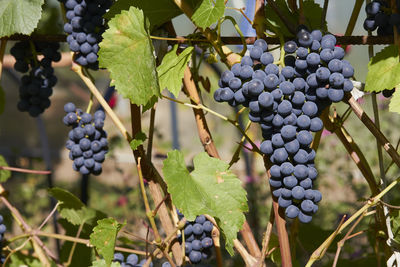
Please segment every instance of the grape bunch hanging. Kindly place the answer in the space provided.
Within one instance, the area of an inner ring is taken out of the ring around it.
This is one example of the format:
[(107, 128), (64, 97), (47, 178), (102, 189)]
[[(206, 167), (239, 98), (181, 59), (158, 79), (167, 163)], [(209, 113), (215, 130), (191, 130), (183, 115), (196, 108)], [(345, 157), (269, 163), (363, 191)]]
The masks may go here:
[[(204, 215), (201, 215), (196, 217), (195, 221), (187, 221), (183, 231), (184, 235), (185, 249), (185, 253), (193, 264), (197, 264), (202, 261), (206, 260), (210, 257), (212, 253), (211, 249), (214, 245), (211, 235), (213, 228), (212, 222), (207, 219)], [(183, 239), (182, 235), (178, 235), (178, 239), (181, 244), (183, 243)], [(179, 219), (183, 219), (183, 214), (178, 212)]]
[(250, 56), (244, 56), (240, 63), (233, 65), (231, 70), (225, 71), (221, 76), (219, 83), (220, 88), (215, 91), (214, 99), (219, 102), (227, 102), (232, 106), (242, 105), (249, 108), (249, 120), (260, 124), (264, 140), (261, 144), (260, 149), (262, 153), (269, 156), (272, 163), (269, 182), (274, 196), (278, 199), (279, 206), (285, 209), (286, 216), (292, 219), (298, 217), (301, 222), (306, 223), (310, 222), (314, 213), (318, 210), (317, 204), (322, 198), (321, 193), (313, 188), (318, 173), (314, 165), (315, 151), (310, 147), (313, 140), (312, 132), (323, 130), (323, 123), (319, 116), (323, 110), (333, 102), (339, 102), (344, 98), (345, 92), (350, 92), (354, 86), (349, 79), (354, 75), (354, 70), (350, 63), (343, 59), (345, 52), (341, 47), (336, 46), (336, 38), (330, 34), (323, 35), (319, 30), (309, 31), (304, 27), (300, 27), (295, 41), (289, 41), (284, 44), (284, 67), (280, 69), (274, 62), (272, 54), (268, 52), (268, 47), (266, 41), (260, 39), (256, 41), (250, 51)]
[[(400, 14), (396, 13), (391, 13), (391, 9), (387, 2), (375, 0), (366, 5), (365, 10), (367, 17), (364, 21), (363, 27), (367, 31), (373, 31), (377, 30), (377, 35), (382, 36), (393, 35), (393, 30), (395, 26), (399, 33), (400, 21)], [(396, 1), (397, 7), (398, 12), (400, 9), (400, 1)]]
[[(57, 51), (60, 47), (58, 43), (31, 43), (27, 41), (21, 41), (23, 42), (18, 42), (11, 48), (10, 52), (16, 60), (14, 67), (15, 70), (21, 73), (29, 73), (21, 77), (21, 84), (19, 88), (19, 95), (20, 99), (17, 105), (18, 110), (29, 113), (31, 117), (36, 117), (42, 113), (49, 107), (51, 103), (49, 98), (53, 92), (53, 87), (57, 83), (57, 79), (54, 74), (54, 70), (52, 66), (52, 62), (58, 62), (61, 58), (61, 54)], [(39, 60), (36, 54), (42, 54), (43, 58)]]
[(101, 174), (102, 170), (102, 164), (105, 159), (105, 155), (108, 151), (108, 147), (107, 134), (103, 129), (105, 117), (104, 111), (100, 110), (96, 111), (93, 116), (91, 114), (84, 112), (80, 109), (77, 109), (73, 103), (66, 103), (63, 110), (67, 113), (63, 119), (64, 124), (73, 128), (68, 135), (69, 138), (66, 143), (66, 148), (70, 150), (69, 157), (73, 162), (73, 169), (78, 172), (84, 175), (92, 174), (97, 175)]
[(71, 51), (75, 52), (74, 61), (80, 65), (94, 70), (98, 69), (98, 57), (99, 43), (103, 40), (101, 36), (105, 29), (103, 16), (111, 5), (113, 1), (107, 0), (58, 0), (63, 3), (66, 9), (66, 16), (67, 22), (64, 26), (64, 31), (68, 34), (67, 41)]

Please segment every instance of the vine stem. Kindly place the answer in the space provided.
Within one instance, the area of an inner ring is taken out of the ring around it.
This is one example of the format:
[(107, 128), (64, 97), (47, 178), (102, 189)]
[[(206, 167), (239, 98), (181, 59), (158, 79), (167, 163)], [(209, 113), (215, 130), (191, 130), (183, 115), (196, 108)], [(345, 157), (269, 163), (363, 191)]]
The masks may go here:
[[(47, 257), (46, 258), (46, 254), (52, 259), (56, 262), (58, 262), (58, 259), (56, 255), (46, 247), (44, 243), (36, 236), (34, 235), (31, 241), (32, 245), (40, 260), (45, 266), (49, 266), (51, 265)], [(0, 199), (10, 211), (22, 230), (25, 232), (31, 232), (32, 228), (26, 223), (22, 216), (19, 212), (2, 194), (6, 191), (5, 190), (1, 184), (0, 186)], [(58, 263), (56, 264), (60, 266)]]
[(144, 201), (146, 213), (146, 217), (147, 216), (154, 233), (156, 242), (158, 245), (161, 241), (161, 238), (159, 233), (154, 219), (153, 212), (151, 211), (146, 192), (144, 184), (144, 180), (141, 168), (141, 158), (139, 157), (137, 161), (137, 167), (142, 195)]
[(392, 158), (396, 165), (400, 167), (400, 156), (389, 141), (387, 139), (383, 133), (379, 130), (375, 124), (369, 117), (358, 103), (353, 97), (350, 97), (347, 102), (351, 107), (356, 115), (361, 121), (370, 131), (375, 137), (380, 144), (384, 149), (390, 156)]
[(329, 2), (329, 0), (324, 0), (324, 2), (321, 18), (320, 28), (322, 29), (324, 24), (325, 24), (326, 18)]
[(400, 181), (400, 176), (390, 184), (377, 195), (369, 200), (367, 203), (356, 212), (348, 219), (333, 233), (320, 245), (318, 249), (314, 251), (312, 255), (306, 265), (306, 267), (310, 267), (317, 260), (319, 260), (332, 242), (335, 237), (339, 234), (349, 225), (361, 215), (370, 208), (374, 206), (379, 202), (382, 197), (397, 185)]
[(82, 67), (77, 64), (73, 63), (72, 68), (73, 71), (78, 74), (78, 75), (86, 85), (90, 91), (99, 102), (106, 112), (111, 119), (120, 131), (124, 138), (129, 142), (133, 139), (132, 138), (129, 134), (127, 130), (118, 117), (108, 104), (90, 78), (83, 74)]
[(358, 146), (350, 135), (344, 127), (341, 118), (337, 115), (332, 117), (325, 113), (322, 117), (323, 123), (327, 130), (336, 134), (336, 135), (342, 143), (350, 156), (361, 172), (366, 180), (369, 186), (370, 190), (373, 195), (377, 195), (380, 191), (375, 179), (374, 175), (364, 155)]
[[(142, 161), (142, 167), (143, 175), (149, 178), (148, 184), (151, 195), (154, 203), (160, 203), (158, 210), (158, 214), (160, 218), (161, 224), (167, 235), (175, 235), (176, 231), (174, 230), (174, 226), (168, 213), (167, 204), (172, 212), (172, 206), (169, 202), (163, 201), (164, 197), (161, 192), (160, 186), (166, 196), (168, 194), (165, 182), (161, 177), (157, 170), (147, 158), (143, 145), (141, 145), (135, 150), (133, 152), (136, 162), (138, 162), (138, 158), (140, 157)], [(131, 117), (132, 135), (135, 137), (137, 133), (141, 132), (141, 111), (139, 106), (131, 104)], [(181, 248), (178, 242), (172, 243), (172, 250), (175, 260), (178, 265), (181, 265), (183, 257)]]
[(152, 155), (153, 142), (154, 132), (155, 119), (156, 109), (157, 104), (155, 104), (151, 109), (150, 118), (150, 122), (148, 138), (147, 153), (147, 157), (149, 161), (151, 161)]
[[(37, 231), (33, 230), (33, 231), (20, 235), (16, 236), (13, 238), (8, 240), (10, 243), (20, 239), (35, 236), (40, 236), (62, 240), (70, 242), (75, 242), (81, 244), (83, 244), (89, 247), (94, 247), (90, 244), (90, 240), (59, 234), (43, 232), (44, 231)], [(141, 255), (146, 255), (146, 252), (132, 249), (128, 248), (120, 247), (116, 246), (114, 250), (129, 253), (133, 253)]]
[[(172, 240), (174, 238), (178, 231), (183, 229), (186, 223), (186, 219), (184, 217), (182, 220), (178, 222), (177, 227), (175, 227), (174, 231), (169, 234), (163, 241), (164, 244), (166, 244)], [(160, 253), (162, 252), (160, 248), (156, 248), (152, 253), (153, 257), (155, 257)], [(150, 258), (144, 263), (149, 265), (151, 261), (151, 258)], [(183, 235), (182, 235), (183, 237), (185, 236)], [(162, 245), (163, 244), (159, 245), (162, 246)], [(181, 254), (184, 255), (184, 253)]]
[(28, 173), (42, 175), (47, 175), (53, 173), (50, 171), (46, 171), (32, 170), (20, 168), (14, 167), (4, 166), (0, 166), (0, 170), (6, 170), (16, 172), (24, 173)]
[(343, 239), (340, 240), (337, 244), (337, 249), (332, 267), (336, 267), (337, 263), (341, 249), (344, 245), (345, 241), (351, 238), (352, 237), (349, 237), (352, 232), (353, 232), (355, 228), (361, 221), (365, 215), (365, 211), (356, 221), (348, 231)]
[(275, 215), (274, 211), (273, 206), (271, 208), (269, 221), (268, 222), (266, 230), (264, 234), (262, 245), (261, 256), (253, 267), (261, 267), (264, 265), (264, 261), (266, 256), (268, 252), (268, 248), (274, 222), (275, 217), (273, 216)]

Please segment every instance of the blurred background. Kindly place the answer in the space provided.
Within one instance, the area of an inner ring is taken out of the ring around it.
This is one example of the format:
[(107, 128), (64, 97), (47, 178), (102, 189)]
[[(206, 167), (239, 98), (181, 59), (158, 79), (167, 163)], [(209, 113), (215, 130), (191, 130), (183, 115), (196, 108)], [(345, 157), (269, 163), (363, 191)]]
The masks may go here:
[[(105, 129), (109, 135), (110, 150), (103, 165), (103, 174), (83, 179), (80, 174), (73, 171), (65, 144), (69, 128), (62, 123), (64, 104), (71, 101), (84, 110), (90, 97), (90, 93), (78, 76), (67, 67), (60, 67), (55, 69), (58, 82), (51, 97), (51, 106), (37, 119), (17, 110), (19, 80), (21, 75), (11, 68), (4, 69), (1, 84), (5, 92), (6, 102), (5, 111), (0, 117), (0, 152), (11, 166), (38, 170), (51, 169), (52, 175), (29, 175), (15, 173), (4, 186), (10, 192), (9, 199), (21, 212), (32, 226), (38, 226), (51, 209), (47, 188), (51, 185), (64, 188), (87, 201), (89, 206), (104, 211), (121, 222), (127, 220), (126, 229), (145, 239), (148, 227), (138, 184), (137, 173), (130, 147), (123, 139), (110, 120), (106, 119)], [(319, 176), (317, 182), (323, 197), (319, 210), (310, 225), (301, 225), (296, 241), (298, 245), (296, 260), (301, 267), (311, 254), (337, 225), (344, 214), (352, 214), (370, 194), (367, 184), (359, 171), (336, 136), (324, 129), (316, 160)], [(153, 150), (153, 161), (160, 171), (167, 152), (174, 148), (181, 149), (189, 166), (195, 154), (204, 151), (199, 140), (192, 110), (184, 106), (172, 104), (168, 100), (160, 99), (157, 105)], [(269, 217), (271, 198), (262, 159), (259, 155), (242, 152), (240, 161), (232, 167), (248, 191), (250, 211), (246, 216), (256, 237), (260, 243)], [(239, 132), (230, 124), (212, 115), (207, 113), (208, 124), (222, 159), (229, 162), (241, 137)], [(378, 157), (375, 139), (353, 113), (344, 125), (364, 153), (376, 177), (379, 177)], [(343, 250), (342, 258), (355, 261), (370, 260), (373, 250), (367, 241), (373, 238), (373, 229), (368, 227), (374, 218), (367, 217), (362, 222), (360, 228), (369, 230), (364, 234), (347, 242)], [(355, 0), (336, 0), (330, 1), (327, 15), (328, 29), (331, 33), (339, 35), (344, 34)], [(213, 101), (212, 94), (217, 88), (218, 72), (226, 70), (225, 66), (217, 63), (212, 67), (204, 62), (200, 74), (211, 81), (211, 93), (201, 92), (205, 105), (222, 114), (234, 118), (235, 111), (230, 106)], [(382, 131), (394, 146), (398, 144), (400, 136), (398, 128), (400, 115), (388, 112), (389, 100), (377, 94)], [(58, 1), (48, 0), (39, 26), (40, 32), (62, 33), (62, 23)], [(346, 58), (354, 67), (357, 80), (364, 82), (367, 73), (368, 55), (367, 46), (349, 46)], [(130, 110), (128, 101), (115, 94), (114, 109), (127, 128), (130, 129)], [(182, 15), (172, 20), (178, 35), (183, 36), (193, 33), (195, 27)], [(109, 85), (108, 73), (102, 69), (93, 73), (98, 88), (104, 93)], [(7, 210), (1, 206), (0, 212), (5, 218), (9, 230), (5, 236), (19, 233), (18, 225), (13, 225)], [(362, 25), (365, 17), (363, 5), (353, 35), (366, 35)], [(365, 95), (359, 102), (370, 117), (373, 117), (370, 95)], [(222, 30), (223, 36), (237, 36), (230, 22), (225, 22)], [(261, 140), (261, 131), (254, 125), (249, 134), (258, 145)], [(399, 176), (400, 170), (394, 165), (388, 171), (386, 180), (391, 181)], [(245, 27), (242, 15), (235, 10), (227, 9), (225, 14), (233, 17)], [(393, 205), (400, 204), (399, 190), (392, 190), (388, 198)], [(348, 108), (345, 103), (337, 103), (330, 108), (341, 114)], [(247, 2), (243, 0), (229, 0), (229, 7), (242, 8)], [(236, 257), (226, 261), (227, 266), (242, 266), (241, 258)], [(148, 131), (150, 112), (145, 112), (142, 123), (144, 132)], [(327, 265), (332, 262), (334, 254), (329, 253), (319, 265)], [(131, 246), (143, 250), (144, 243), (136, 239)], [(385, 168), (392, 160), (384, 153)], [(189, 102), (182, 92), (178, 99)], [(69, 51), (65, 43), (61, 45), (63, 52)], [(51, 231), (53, 227), (50, 222), (44, 230)], [(378, 52), (383, 46), (375, 46), (373, 51)], [(12, 47), (13, 42), (8, 42), (7, 51)], [(240, 51), (240, 47), (230, 46), (235, 51)], [(88, 181), (87, 191), (81, 187)], [(253, 32), (248, 31), (244, 34), (248, 36)], [(270, 243), (276, 245), (276, 238)], [(344, 260), (340, 266), (347, 266)], [(337, 248), (332, 245), (332, 252)]]

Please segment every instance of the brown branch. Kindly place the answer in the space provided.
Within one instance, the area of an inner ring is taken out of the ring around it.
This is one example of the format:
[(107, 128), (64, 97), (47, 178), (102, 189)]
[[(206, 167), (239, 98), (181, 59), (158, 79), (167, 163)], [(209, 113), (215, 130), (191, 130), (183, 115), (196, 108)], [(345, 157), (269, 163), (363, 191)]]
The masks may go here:
[(46, 171), (32, 170), (20, 168), (14, 167), (4, 166), (0, 166), (0, 170), (7, 170), (15, 172), (28, 173), (42, 175), (46, 175), (51, 173), (51, 171)]
[(350, 156), (361, 172), (365, 178), (368, 184), (372, 194), (375, 195), (379, 193), (380, 191), (374, 177), (374, 175), (364, 155), (357, 144), (354, 141), (342, 124), (340, 117), (337, 114), (336, 117), (331, 117), (327, 114), (324, 116), (322, 116), (323, 123), (327, 130), (331, 132), (334, 132), (339, 139), (342, 143)]
[(274, 222), (274, 218), (275, 219), (273, 206), (271, 206), (270, 216), (268, 224), (267, 223), (267, 228), (264, 235), (263, 240), (261, 255), (257, 262), (253, 267), (261, 267), (264, 265), (264, 261), (267, 254), (269, 254), (268, 248)]
[[(154, 203), (162, 203), (159, 208), (158, 213), (160, 217), (161, 224), (167, 235), (173, 234), (175, 232), (175, 228), (169, 215), (167, 207), (164, 200), (163, 202), (164, 197), (161, 192), (160, 188), (164, 190), (164, 194), (167, 194), (166, 185), (162, 179), (160, 175), (151, 162), (148, 161), (142, 144), (137, 149), (133, 151), (136, 162), (138, 162), (139, 157), (143, 160), (141, 161), (143, 174), (146, 178), (150, 179), (148, 182), (151, 195), (153, 199)], [(137, 132), (141, 132), (141, 120), (139, 119), (141, 116), (141, 111), (139, 106), (132, 104), (131, 105), (132, 136), (136, 136)], [(181, 265), (183, 257), (182, 255), (182, 251), (178, 242), (175, 242), (172, 246), (172, 250), (175, 260), (178, 265)]]
[(343, 239), (340, 240), (337, 244), (337, 249), (334, 260), (332, 267), (336, 267), (340, 252), (342, 247), (343, 247), (346, 240), (350, 239), (349, 237), (350, 235), (354, 230), (356, 226), (360, 223), (364, 216), (360, 216), (352, 226), (347, 232)]
[(384, 135), (377, 127), (375, 124), (364, 111), (360, 105), (359, 106), (358, 102), (352, 97), (348, 99), (348, 104), (350, 105), (354, 112), (357, 116), (364, 124), (370, 131), (375, 137), (384, 149), (390, 156), (396, 164), (396, 165), (400, 167), (400, 156), (389, 141), (387, 139)]
[[(70, 67), (72, 64), (71, 52), (64, 52), (60, 54), (62, 56), (60, 61), (56, 62), (52, 62), (52, 67)], [(8, 68), (13, 68), (14, 65), (16, 61), (14, 57), (12, 55), (8, 54), (4, 56), (4, 63), (3, 67)], [(38, 56), (38, 60), (41, 60), (43, 57), (44, 56), (40, 55)]]

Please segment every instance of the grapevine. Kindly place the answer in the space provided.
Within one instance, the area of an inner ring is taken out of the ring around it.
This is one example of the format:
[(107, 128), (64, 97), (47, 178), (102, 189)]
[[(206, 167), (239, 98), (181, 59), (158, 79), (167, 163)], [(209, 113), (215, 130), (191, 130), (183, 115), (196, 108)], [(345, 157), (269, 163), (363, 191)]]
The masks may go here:
[(398, 195), (400, 158), (397, 116), (400, 112), (400, 1), (377, 0), (338, 4), (328, 1), (245, 0), (242, 7), (233, 1), (148, 0), (144, 1), (106, 0), (60, 0), (50, 1), (6, 1), (0, 16), (0, 118), (1, 122), (0, 169), (0, 266), (112, 267), (241, 266), (313, 266), (319, 261), (318, 266), (400, 266)]

